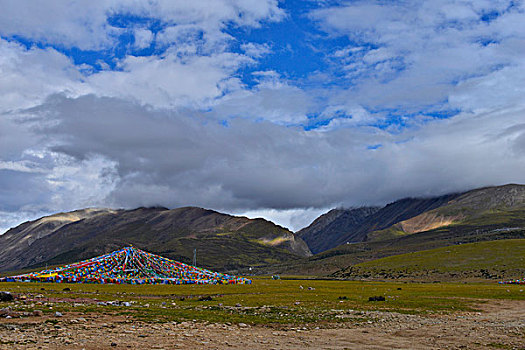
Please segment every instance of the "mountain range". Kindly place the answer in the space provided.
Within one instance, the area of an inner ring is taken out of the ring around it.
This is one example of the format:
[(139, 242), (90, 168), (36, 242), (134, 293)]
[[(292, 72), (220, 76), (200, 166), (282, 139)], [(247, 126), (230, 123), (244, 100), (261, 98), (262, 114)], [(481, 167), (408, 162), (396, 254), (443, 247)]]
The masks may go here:
[(245, 266), (256, 266), (288, 261), (311, 255), (310, 251), (305, 243), (290, 231), (264, 219), (251, 219), (224, 214), (211, 210), (193, 207), (185, 207), (171, 210), (164, 208), (140, 208), (132, 210), (90, 209), (79, 210), (67, 213), (60, 213), (24, 223), (8, 231), (0, 237), (0, 271), (16, 270), (24, 268), (65, 263), (89, 258), (131, 245), (170, 258), (188, 263), (192, 263), (193, 249), (197, 250), (198, 266), (224, 270)]
[[(328, 237), (333, 237), (331, 227), (343, 227), (349, 223), (349, 214), (359, 213), (363, 208), (344, 210), (348, 215), (340, 215), (323, 226), (323, 215), (310, 226), (298, 232), (298, 236), (302, 237), (310, 246), (314, 256), (305, 259), (298, 264), (293, 262), (265, 270), (267, 272), (342, 276), (342, 272), (357, 264), (391, 256), (469, 243), (510, 239), (525, 239), (525, 185), (510, 185), (480, 188), (466, 192), (431, 198), (408, 198), (393, 202), (365, 217), (360, 224), (348, 231), (341, 230), (334, 240), (329, 239), (322, 243), (326, 249), (318, 250), (319, 245), (313, 245), (310, 240), (314, 233), (321, 238), (326, 231)], [(316, 229), (325, 226), (325, 231)]]
[(0, 271), (15, 270), (76, 261), (102, 254), (129, 245), (184, 262), (191, 263), (193, 250), (197, 248), (197, 262), (199, 266), (225, 271), (235, 270), (249, 272), (248, 267), (263, 273), (287, 273), (344, 276), (351, 266), (364, 262), (391, 256), (468, 243), (525, 238), (525, 185), (510, 184), (427, 198), (404, 198), (381, 207), (339, 208), (330, 210), (296, 233), (263, 219), (251, 219), (224, 214), (211, 210), (193, 207), (173, 209), (161, 208), (139, 208), (132, 210), (86, 209), (52, 215), (21, 224), (0, 236)]

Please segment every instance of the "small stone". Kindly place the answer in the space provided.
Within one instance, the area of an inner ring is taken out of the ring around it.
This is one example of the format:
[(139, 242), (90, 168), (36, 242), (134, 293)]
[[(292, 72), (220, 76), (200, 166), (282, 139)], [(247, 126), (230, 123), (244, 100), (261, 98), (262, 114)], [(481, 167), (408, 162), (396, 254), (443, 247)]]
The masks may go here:
[(239, 323), (239, 325), (238, 323), (239, 327), (244, 328), (248, 327), (248, 325), (244, 323)]
[(61, 317), (64, 315), (60, 312), (56, 311), (55, 313), (55, 317)]
[(116, 347), (117, 345), (117, 343), (112, 342), (111, 345), (112, 347)]
[(43, 311), (41, 310), (33, 310), (32, 315), (35, 316), (39, 317), (43, 316)]

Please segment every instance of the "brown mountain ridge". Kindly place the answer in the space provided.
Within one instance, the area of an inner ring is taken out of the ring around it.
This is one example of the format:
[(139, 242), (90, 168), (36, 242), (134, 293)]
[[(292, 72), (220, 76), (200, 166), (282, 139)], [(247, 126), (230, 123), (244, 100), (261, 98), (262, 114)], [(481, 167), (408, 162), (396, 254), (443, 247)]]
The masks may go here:
[(15, 270), (29, 267), (65, 263), (85, 259), (112, 251), (128, 245), (132, 245), (151, 252), (188, 263), (192, 262), (193, 250), (197, 249), (198, 265), (219, 270), (284, 262), (311, 255), (307, 245), (290, 231), (263, 219), (251, 219), (224, 214), (211, 210), (194, 207), (186, 207), (171, 210), (164, 208), (140, 208), (132, 210), (87, 209), (53, 215), (19, 225), (0, 236), (0, 271)]

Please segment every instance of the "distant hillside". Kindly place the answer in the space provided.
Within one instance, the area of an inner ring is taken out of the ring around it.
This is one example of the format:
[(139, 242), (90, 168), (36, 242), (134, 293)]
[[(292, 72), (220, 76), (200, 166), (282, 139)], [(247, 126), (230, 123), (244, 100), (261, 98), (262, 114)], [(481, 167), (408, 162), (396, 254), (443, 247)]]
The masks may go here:
[(510, 239), (466, 244), (452, 246), (393, 256), (362, 263), (337, 271), (333, 276), (349, 279), (379, 279), (383, 280), (396, 279), (422, 279), (432, 281), (439, 280), (444, 281), (474, 279), (502, 279), (521, 278), (525, 277), (525, 239)]
[[(348, 244), (344, 244), (300, 261), (274, 265), (257, 271), (258, 273), (277, 274), (310, 275), (325, 276), (361, 263), (391, 256), (445, 247), (457, 246), (470, 243), (518, 239), (525, 239), (525, 210), (513, 210), (504, 215), (498, 214), (489, 214), (481, 218), (480, 223), (454, 225), (415, 234), (407, 235), (389, 239)], [(491, 220), (494, 224), (485, 224)]]
[(305, 240), (313, 253), (319, 253), (348, 242), (353, 243), (366, 241), (370, 233), (377, 230), (382, 230), (402, 221), (412, 218), (425, 212), (439, 207), (445, 204), (459, 196), (459, 194), (451, 194), (443, 196), (431, 198), (407, 198), (396, 201), (382, 208), (372, 207), (366, 207), (354, 209), (335, 209), (319, 217), (309, 226), (297, 232), (298, 235)]
[(10, 230), (0, 237), (0, 270), (4, 271), (76, 261), (103, 254), (130, 245), (184, 262), (192, 263), (193, 249), (197, 248), (197, 262), (199, 266), (222, 270), (248, 266), (257, 266), (288, 261), (311, 255), (305, 243), (288, 230), (263, 219), (251, 219), (233, 216), (195, 207), (187, 207), (170, 210), (163, 208), (140, 208), (133, 210), (89, 209), (57, 214), (22, 224)]
[[(329, 242), (339, 241), (351, 235), (361, 235), (361, 241), (344, 243), (296, 263), (290, 262), (264, 269), (265, 273), (328, 275), (364, 262), (396, 255), (477, 242), (525, 238), (525, 185), (506, 185), (504, 186), (482, 188), (463, 193), (425, 199), (404, 199), (390, 204), (368, 216), (351, 232), (341, 230), (338, 237), (332, 238), (338, 234), (330, 231)], [(318, 226), (317, 238), (323, 239), (323, 226)], [(334, 226), (340, 216), (336, 216), (329, 224)]]
[(451, 225), (478, 224), (493, 224), (499, 222), (504, 222), (508, 219), (505, 213), (518, 209), (525, 209), (525, 186), (511, 184), (509, 185), (483, 188), (470, 191), (463, 194), (434, 209), (426, 211), (416, 216), (400, 221), (386, 229), (368, 233), (368, 240), (377, 240), (393, 238), (404, 235), (428, 231), (434, 229)]
[(371, 207), (364, 207), (352, 209), (333, 209), (317, 218), (311, 225), (297, 232), (297, 235), (303, 239), (308, 245), (311, 251), (315, 254), (329, 249), (346, 242), (360, 240), (360, 237), (356, 237), (359, 228), (369, 216), (376, 212), (381, 208)]

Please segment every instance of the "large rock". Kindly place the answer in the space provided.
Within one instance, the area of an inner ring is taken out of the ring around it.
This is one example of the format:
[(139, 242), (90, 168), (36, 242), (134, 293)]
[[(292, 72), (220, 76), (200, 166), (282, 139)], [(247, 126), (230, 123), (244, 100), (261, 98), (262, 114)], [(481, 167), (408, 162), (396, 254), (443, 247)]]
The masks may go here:
[(2, 302), (6, 302), (13, 301), (14, 299), (13, 295), (10, 292), (0, 291), (0, 301)]

